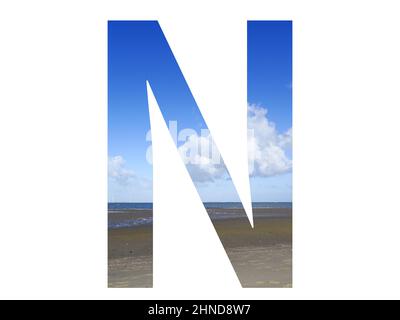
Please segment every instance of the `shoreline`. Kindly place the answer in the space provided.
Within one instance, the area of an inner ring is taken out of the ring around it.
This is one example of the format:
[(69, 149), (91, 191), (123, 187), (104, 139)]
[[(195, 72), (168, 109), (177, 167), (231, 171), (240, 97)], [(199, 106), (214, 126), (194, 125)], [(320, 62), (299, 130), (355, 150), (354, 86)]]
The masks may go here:
[[(108, 210), (108, 225), (110, 229), (134, 228), (143, 224), (117, 227), (113, 227), (114, 224), (136, 220), (145, 220), (146, 224), (152, 225), (153, 209), (126, 209), (124, 210)], [(239, 219), (243, 219), (247, 220), (247, 216), (242, 208), (210, 208), (206, 210), (212, 222), (220, 220)], [(266, 218), (292, 218), (292, 208), (253, 208), (253, 216), (255, 220)]]

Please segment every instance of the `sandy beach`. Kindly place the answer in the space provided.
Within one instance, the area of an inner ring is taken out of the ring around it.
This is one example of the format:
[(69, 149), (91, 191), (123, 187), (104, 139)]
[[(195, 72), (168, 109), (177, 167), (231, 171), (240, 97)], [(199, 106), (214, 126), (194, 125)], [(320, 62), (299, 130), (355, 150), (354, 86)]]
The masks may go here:
[[(110, 288), (115, 287), (119, 288), (152, 287), (152, 272), (153, 268), (152, 255), (153, 248), (152, 243), (152, 224), (129, 227), (110, 229), (108, 231), (108, 285)], [(127, 210), (127, 212), (121, 213), (109, 213), (109, 221), (118, 225), (119, 223), (131, 220), (134, 221), (144, 218), (150, 218), (153, 212), (149, 210)]]
[[(249, 226), (248, 222), (244, 217), (241, 209), (207, 209), (209, 214), (233, 265), (243, 287), (292, 287), (292, 208), (254, 208), (255, 226), (254, 231)], [(109, 212), (108, 248), (109, 252), (108, 265), (108, 287), (152, 287), (152, 224), (148, 223), (152, 216), (151, 210), (125, 210), (121, 212)], [(112, 226), (124, 226), (128, 227), (113, 228)]]

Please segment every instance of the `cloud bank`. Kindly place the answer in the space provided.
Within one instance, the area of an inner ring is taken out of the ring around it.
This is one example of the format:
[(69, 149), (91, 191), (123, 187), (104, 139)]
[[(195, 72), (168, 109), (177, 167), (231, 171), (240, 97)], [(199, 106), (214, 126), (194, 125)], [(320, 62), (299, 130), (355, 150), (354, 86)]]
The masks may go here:
[[(292, 162), (287, 154), (292, 145), (292, 130), (282, 133), (277, 131), (274, 123), (268, 120), (267, 113), (267, 109), (254, 105), (248, 105), (248, 149), (249, 171), (250, 176), (255, 177), (267, 177), (282, 174), (291, 171), (292, 167)], [(211, 182), (217, 179), (228, 178), (227, 170), (213, 141), (211, 135), (201, 135), (194, 134), (189, 137), (185, 143), (178, 148), (181, 155), (193, 180), (197, 182)]]
[[(250, 177), (268, 177), (280, 175), (291, 171), (292, 167), (292, 161), (288, 155), (291, 151), (292, 143), (292, 129), (282, 133), (278, 132), (274, 123), (268, 120), (268, 109), (255, 105), (248, 105), (248, 151), (249, 171)], [(225, 165), (211, 136), (207, 130), (203, 131), (201, 136), (197, 134), (192, 130), (187, 134), (186, 141), (177, 148), (193, 180), (198, 183), (212, 182), (216, 180), (229, 178)], [(108, 168), (108, 173), (110, 184), (115, 192), (123, 190), (131, 195), (138, 192), (138, 190), (148, 189), (151, 190), (151, 181), (140, 177), (133, 171), (127, 168), (125, 160), (122, 156), (118, 155), (119, 156), (109, 157)]]

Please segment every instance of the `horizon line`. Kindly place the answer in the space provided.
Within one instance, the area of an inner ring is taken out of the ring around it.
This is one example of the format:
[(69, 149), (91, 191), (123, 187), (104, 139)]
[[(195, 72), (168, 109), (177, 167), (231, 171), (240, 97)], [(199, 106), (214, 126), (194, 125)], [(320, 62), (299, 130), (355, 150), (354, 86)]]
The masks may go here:
[[(294, 201), (253, 201), (250, 203), (291, 203)], [(204, 201), (201, 203), (242, 203), (239, 201)], [(108, 204), (113, 203), (135, 203), (142, 204), (147, 203), (145, 204), (154, 203), (152, 202), (125, 202), (127, 201), (118, 202), (112, 201), (114, 202), (107, 202)]]

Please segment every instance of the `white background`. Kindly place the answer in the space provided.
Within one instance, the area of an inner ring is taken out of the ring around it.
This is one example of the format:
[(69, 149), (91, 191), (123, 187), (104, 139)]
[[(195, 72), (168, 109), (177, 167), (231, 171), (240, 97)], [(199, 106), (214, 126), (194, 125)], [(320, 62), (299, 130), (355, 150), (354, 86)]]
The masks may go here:
[[(239, 1), (204, 1), (193, 4), (189, 1), (149, 1), (145, 3), (132, 1), (34, 1), (3, 2), (0, 6), (0, 138), (1, 144), (0, 171), (0, 298), (188, 298), (399, 298), (400, 240), (399, 169), (400, 157), (398, 149), (400, 102), (399, 94), (400, 48), (398, 38), (400, 23), (395, 1), (337, 1), (329, 3), (318, 1)], [(182, 16), (203, 18), (205, 24), (210, 16), (226, 19), (294, 20), (294, 289), (176, 290), (172, 288), (156, 289), (107, 289), (107, 72), (107, 19), (157, 19), (168, 21)]]

